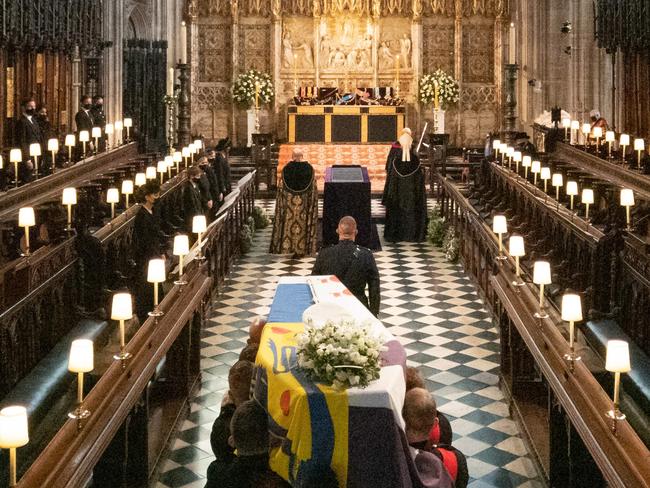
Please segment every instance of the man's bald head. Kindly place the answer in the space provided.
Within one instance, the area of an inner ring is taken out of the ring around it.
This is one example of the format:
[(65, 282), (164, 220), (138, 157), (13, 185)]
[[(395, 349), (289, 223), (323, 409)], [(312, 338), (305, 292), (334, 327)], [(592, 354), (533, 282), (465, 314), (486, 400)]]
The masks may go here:
[(350, 216), (345, 216), (339, 220), (337, 229), (337, 233), (339, 236), (339, 240), (355, 240), (357, 233), (357, 226), (356, 222), (354, 218)]
[(296, 148), (296, 149), (293, 150), (292, 155), (292, 159), (293, 161), (297, 161), (299, 162), (303, 160), (303, 154), (302, 150)]
[(418, 442), (427, 439), (429, 434), (437, 419), (437, 408), (435, 400), (429, 392), (423, 388), (413, 388), (406, 393), (402, 414), (406, 425), (406, 433), (409, 442)]

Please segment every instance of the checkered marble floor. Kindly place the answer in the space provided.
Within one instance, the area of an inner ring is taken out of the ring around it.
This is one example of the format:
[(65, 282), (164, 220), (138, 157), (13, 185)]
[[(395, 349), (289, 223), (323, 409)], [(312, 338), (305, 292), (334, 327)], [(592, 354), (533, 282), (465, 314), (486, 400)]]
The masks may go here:
[[(508, 406), (498, 385), (499, 347), (498, 335), (472, 283), (461, 265), (448, 263), (441, 252), (426, 243), (391, 244), (382, 241), (382, 251), (375, 254), (381, 277), (382, 301), (380, 319), (407, 349), (409, 364), (420, 369), (441, 410), (450, 419), (454, 435), (453, 444), (467, 456), (471, 488), (543, 487), (515, 422), (509, 417)], [(175, 487), (204, 487), (207, 467), (213, 459), (209, 439), (212, 423), (218, 414), (222, 397), (227, 389), (227, 373), (245, 344), (250, 318), (268, 313), (279, 275), (309, 275), (314, 258), (295, 259), (268, 254), (271, 227), (257, 232), (252, 251), (237, 263), (223, 294), (214, 305), (210, 323), (203, 333), (201, 366), (202, 370), (202, 387), (192, 402), (190, 415), (181, 424), (167, 457), (161, 462), (157, 488)], [(260, 205), (272, 211), (273, 201), (259, 201)], [(384, 234), (380, 224), (379, 235)]]

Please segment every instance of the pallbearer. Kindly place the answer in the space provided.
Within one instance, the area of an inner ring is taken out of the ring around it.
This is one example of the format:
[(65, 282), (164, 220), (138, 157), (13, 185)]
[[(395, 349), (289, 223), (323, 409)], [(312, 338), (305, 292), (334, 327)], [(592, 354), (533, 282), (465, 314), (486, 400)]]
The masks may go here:
[(388, 241), (395, 242), (399, 241), (418, 242), (425, 240), (427, 214), (424, 172), (420, 164), (418, 156), (412, 147), (413, 143), (410, 129), (406, 128), (402, 131), (398, 141), (393, 144), (389, 153), (386, 166), (387, 174), (382, 202), (386, 209), (386, 216), (384, 236)]

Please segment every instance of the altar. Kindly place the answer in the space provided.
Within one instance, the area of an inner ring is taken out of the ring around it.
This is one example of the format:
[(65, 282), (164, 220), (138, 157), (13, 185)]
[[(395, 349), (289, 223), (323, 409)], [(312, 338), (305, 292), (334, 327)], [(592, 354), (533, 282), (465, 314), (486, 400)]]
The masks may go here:
[(290, 105), (288, 109), (287, 117), (288, 139), (289, 143), (390, 143), (396, 140), (400, 132), (405, 127), (405, 106), (323, 105), (312, 105), (302, 106)]

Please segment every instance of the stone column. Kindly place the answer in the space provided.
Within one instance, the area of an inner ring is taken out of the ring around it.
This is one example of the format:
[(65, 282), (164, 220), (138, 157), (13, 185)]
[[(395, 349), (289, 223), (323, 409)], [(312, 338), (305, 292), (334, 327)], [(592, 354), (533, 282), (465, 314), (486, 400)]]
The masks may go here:
[(462, 122), (464, 118), (462, 115), (462, 92), (463, 88), (462, 69), (462, 65), (463, 61), (462, 54), (463, 49), (462, 44), (463, 35), (462, 28), (462, 12), (463, 8), (461, 0), (456, 0), (455, 5), (455, 31), (454, 46), (455, 50), (454, 69), (454, 77), (459, 82), (460, 100), (457, 106), (456, 129), (456, 135), (455, 140), (460, 141), (464, 139), (464, 132)]
[(73, 50), (72, 61), (72, 95), (70, 119), (70, 127), (74, 126), (72, 123), (74, 120), (74, 115), (78, 112), (79, 108), (81, 92), (81, 63), (79, 47), (75, 46)]
[(506, 142), (514, 142), (514, 137), (517, 126), (517, 82), (519, 66), (516, 64), (506, 64), (505, 69), (506, 82), (505, 91), (504, 118), (504, 138)]
[(412, 94), (415, 111), (417, 130), (419, 132), (423, 126), (421, 116), (421, 107), (418, 98), (418, 85), (419, 79), (422, 74), (422, 48), (423, 38), (422, 31), (423, 31), (421, 18), (414, 13), (413, 22), (412, 21), (411, 31), (412, 51), (411, 56), (412, 78), (410, 90)]
[[(104, 25), (104, 38), (113, 43), (103, 51), (103, 86), (104, 104), (107, 122), (112, 122), (123, 119), (122, 107), (123, 79), (123, 47), (125, 18), (124, 17), (124, 0), (114, 0), (103, 3)], [(73, 103), (78, 103), (79, 95), (73, 98)]]
[[(231, 82), (233, 84), (239, 72), (238, 66), (239, 62), (239, 45), (238, 41), (239, 37), (239, 19), (237, 6), (237, 2), (234, 2), (231, 10), (232, 22), (232, 67)], [(238, 137), (237, 116), (237, 108), (234, 102), (231, 102), (231, 107), (232, 140), (236, 145), (239, 141)]]

